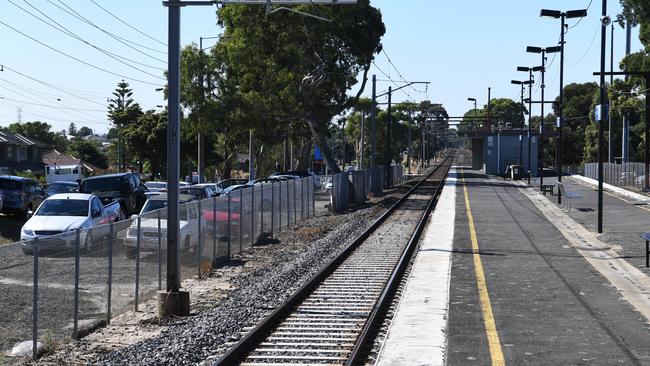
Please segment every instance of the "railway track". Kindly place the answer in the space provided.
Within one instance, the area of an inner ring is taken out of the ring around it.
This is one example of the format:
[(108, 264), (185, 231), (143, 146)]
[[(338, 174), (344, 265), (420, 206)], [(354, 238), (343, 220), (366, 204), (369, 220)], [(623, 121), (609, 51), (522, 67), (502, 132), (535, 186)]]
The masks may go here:
[(352, 365), (361, 363), (386, 310), (390, 305), (393, 294), (416, 246), (429, 213), (435, 205), (453, 158), (448, 156), (432, 171), (413, 187), (321, 271), (313, 277), (281, 306), (247, 334), (214, 364), (260, 366), (287, 365)]

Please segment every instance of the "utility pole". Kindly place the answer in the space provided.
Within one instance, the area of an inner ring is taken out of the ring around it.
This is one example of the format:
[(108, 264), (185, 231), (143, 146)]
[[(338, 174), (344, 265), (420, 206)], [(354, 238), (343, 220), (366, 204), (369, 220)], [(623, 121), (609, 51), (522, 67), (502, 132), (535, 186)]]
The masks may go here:
[[(372, 93), (371, 116), (371, 145), (370, 168), (373, 169), (376, 167), (375, 154), (376, 156), (376, 76), (377, 75), (373, 74), (372, 81)], [(372, 186), (374, 187), (375, 183), (373, 181)]]
[(361, 121), (360, 142), (360, 156), (359, 160), (360, 160), (357, 165), (357, 169), (359, 170), (363, 170), (364, 168), (364, 164), (365, 156), (364, 152), (365, 140), (365, 110), (362, 110), (361, 115)]
[[(598, 196), (598, 233), (603, 233), (603, 184), (604, 174), (603, 170), (604, 140), (604, 115), (606, 112), (606, 102), (607, 104), (605, 89), (605, 68), (606, 58), (605, 54), (606, 48), (606, 23), (601, 20), (601, 40), (600, 75), (600, 103), (601, 107), (600, 120), (598, 123)], [(606, 19), (607, 15), (607, 0), (602, 0), (602, 20)]]
[[(614, 163), (613, 128), (613, 120), (612, 113), (608, 113), (608, 160), (609, 164)], [(614, 64), (614, 21), (611, 25), (610, 44), (610, 72), (613, 72)], [(610, 88), (613, 87), (613, 74), (610, 74)], [(609, 101), (609, 108), (607, 109), (611, 109), (611, 101)]]
[(411, 172), (411, 157), (413, 148), (412, 147), (413, 142), (412, 139), (411, 124), (412, 126), (412, 112), (409, 108), (408, 129), (408, 140), (407, 161), (407, 167), (409, 175)]
[(493, 127), (491, 121), (491, 87), (488, 87), (488, 100), (487, 105), (488, 123), (488, 128), (492, 128)]
[(388, 93), (387, 121), (386, 124), (386, 142), (384, 150), (384, 162), (386, 174), (386, 181), (388, 186), (392, 186), (392, 175), (390, 174), (391, 158), (390, 148), (391, 140), (392, 118), (391, 105), (392, 99), (392, 87), (389, 86)]
[(254, 181), (255, 179), (254, 158), (254, 148), (255, 150), (253, 131), (249, 129), (249, 181)]
[[(203, 132), (199, 132), (197, 138), (197, 145), (198, 150), (197, 153), (197, 157), (198, 183), (204, 183), (204, 137), (202, 133)], [(199, 53), (200, 63), (199, 82), (201, 89), (201, 94), (204, 99), (205, 97), (204, 83), (203, 72), (203, 37), (200, 37), (200, 42)], [(194, 182), (193, 181), (190, 171), (190, 182)], [(201, 125), (200, 116), (198, 122), (200, 128)]]
[[(622, 162), (628, 162), (629, 160), (629, 115), (626, 110), (623, 117), (622, 145)], [(626, 47), (625, 51), (626, 55), (629, 55), (631, 51), (631, 34), (632, 22), (627, 18), (625, 28), (626, 26)], [(625, 81), (628, 81), (628, 76), (625, 74)]]

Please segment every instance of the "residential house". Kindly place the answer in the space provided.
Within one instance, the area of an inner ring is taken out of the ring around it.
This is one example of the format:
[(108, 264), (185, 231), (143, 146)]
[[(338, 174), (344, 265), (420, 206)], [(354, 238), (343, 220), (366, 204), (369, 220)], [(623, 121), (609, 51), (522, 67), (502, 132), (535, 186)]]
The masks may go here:
[(73, 156), (61, 153), (56, 150), (52, 150), (43, 155), (43, 162), (47, 165), (52, 166), (75, 165), (81, 165), (87, 173), (92, 174), (98, 174), (103, 172), (103, 170), (94, 165)]
[(21, 172), (30, 172), (37, 176), (45, 174), (43, 159), (43, 155), (50, 149), (49, 145), (23, 135), (4, 131), (0, 131), (0, 174), (7, 174)]

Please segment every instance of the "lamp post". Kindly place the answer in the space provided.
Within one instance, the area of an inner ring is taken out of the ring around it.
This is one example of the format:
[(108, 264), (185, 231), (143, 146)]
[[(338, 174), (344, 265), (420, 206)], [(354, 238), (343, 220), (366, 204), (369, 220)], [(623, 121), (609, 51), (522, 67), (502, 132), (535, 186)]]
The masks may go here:
[[(563, 82), (564, 50), (566, 27), (566, 18), (581, 18), (587, 16), (587, 9), (572, 10), (565, 12), (554, 10), (542, 9), (540, 13), (540, 17), (548, 17), (557, 19), (561, 19), (560, 55), (560, 86), (558, 112), (557, 127), (558, 134), (556, 148), (556, 165), (558, 173), (557, 181), (561, 184), (562, 170), (561, 142), (562, 140), (562, 127), (564, 123), (563, 110)], [(558, 204), (561, 204), (561, 193), (558, 189)]]
[(475, 119), (474, 122), (474, 126), (476, 123), (477, 105), (477, 100), (474, 98), (469, 97), (467, 100), (474, 103), (474, 115)]
[[(527, 154), (527, 158), (528, 164), (527, 171), (530, 172), (531, 166), (531, 128), (532, 106), (532, 84), (534, 84), (533, 72), (541, 71), (543, 66), (530, 67), (518, 66), (516, 71), (529, 72), (529, 83), (528, 112), (529, 118), (528, 122), (527, 143), (527, 148), (528, 152)], [(530, 184), (530, 173), (528, 176), (528, 184)]]
[(541, 110), (540, 133), (539, 151), (538, 154), (540, 163), (538, 168), (540, 177), (540, 190), (542, 190), (543, 184), (543, 176), (544, 154), (544, 143), (543, 145), (544, 137), (544, 105), (545, 71), (546, 53), (555, 53), (561, 51), (561, 47), (557, 46), (542, 48), (541, 47), (527, 46), (526, 52), (532, 53), (536, 53), (541, 54), (542, 58), (542, 64), (541, 68), (542, 78), (540, 87), (541, 89)]
[(520, 85), (521, 89), (520, 99), (521, 109), (521, 119), (519, 139), (519, 155), (518, 164), (522, 166), (523, 156), (523, 129), (525, 117), (524, 116), (524, 94), (523, 96), (524, 90), (524, 85), (532, 84), (532, 80), (523, 81), (515, 80), (511, 80), (511, 84)]

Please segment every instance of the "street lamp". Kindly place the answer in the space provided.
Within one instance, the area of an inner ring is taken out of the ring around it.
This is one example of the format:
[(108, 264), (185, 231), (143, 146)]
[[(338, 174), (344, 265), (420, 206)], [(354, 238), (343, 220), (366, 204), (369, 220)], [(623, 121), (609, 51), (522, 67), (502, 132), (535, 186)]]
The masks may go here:
[[(565, 12), (554, 10), (542, 9), (540, 13), (540, 17), (548, 17), (557, 19), (561, 19), (560, 59), (560, 86), (558, 112), (557, 125), (556, 125), (558, 133), (556, 148), (556, 165), (558, 173), (557, 181), (561, 184), (562, 170), (561, 144), (562, 136), (562, 127), (564, 122), (563, 109), (563, 82), (564, 46), (565, 42), (564, 37), (567, 29), (565, 19), (570, 18), (587, 17), (587, 9), (572, 10)], [(561, 193), (558, 189), (558, 204), (561, 204)]]
[[(529, 119), (528, 123), (527, 144), (527, 148), (528, 152), (527, 157), (528, 162), (527, 171), (530, 172), (531, 166), (531, 126), (530, 119), (532, 116), (532, 84), (534, 83), (533, 72), (537, 72), (542, 70), (542, 66), (529, 67), (517, 66), (517, 71), (529, 73), (529, 94), (528, 101), (529, 109), (528, 107)], [(528, 175), (528, 184), (530, 184), (530, 175)]]
[(541, 85), (540, 84), (541, 92), (541, 111), (540, 134), (539, 150), (538, 154), (540, 163), (538, 168), (540, 176), (540, 190), (542, 190), (543, 184), (544, 147), (543, 143), (544, 139), (543, 137), (544, 133), (544, 89), (545, 71), (546, 53), (555, 53), (561, 51), (561, 47), (557, 46), (542, 48), (540, 47), (528, 46), (525, 52), (532, 53), (536, 53), (541, 54), (542, 58), (541, 72), (542, 76)]
[(475, 116), (474, 124), (474, 128), (476, 128), (476, 122), (477, 106), (477, 102), (476, 98), (467, 98), (467, 100), (474, 103), (474, 118)]
[(519, 139), (519, 155), (518, 164), (522, 166), (523, 156), (523, 146), (522, 148), (523, 140), (523, 134), (524, 118), (525, 120), (524, 113), (524, 85), (532, 84), (532, 80), (521, 81), (517, 80), (511, 80), (511, 84), (520, 85), (521, 89), (520, 99), (521, 111), (521, 119)]

